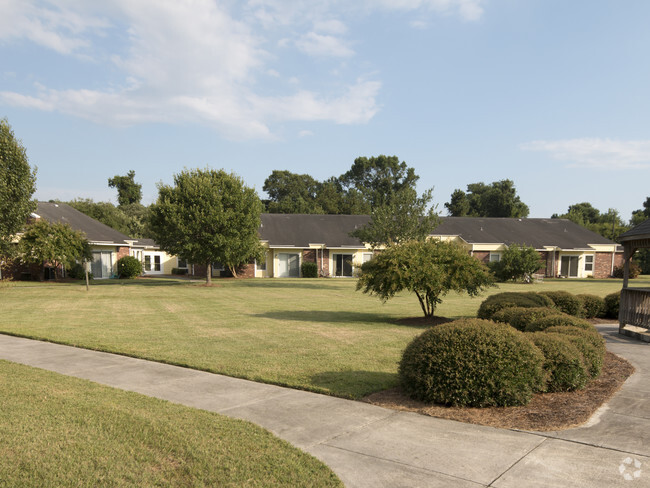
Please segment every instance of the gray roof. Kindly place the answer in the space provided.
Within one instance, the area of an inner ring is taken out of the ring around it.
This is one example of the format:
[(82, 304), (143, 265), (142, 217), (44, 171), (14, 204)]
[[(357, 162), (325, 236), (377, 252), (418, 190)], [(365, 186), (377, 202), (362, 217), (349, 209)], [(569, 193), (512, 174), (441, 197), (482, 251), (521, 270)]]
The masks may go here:
[(309, 244), (325, 244), (327, 248), (346, 247), (364, 247), (358, 239), (350, 237), (349, 233), (359, 227), (366, 225), (370, 219), (368, 215), (325, 215), (303, 214), (261, 214), (260, 238), (268, 242), (271, 247), (292, 246), (303, 248), (309, 247)]
[(507, 245), (516, 244), (524, 244), (541, 250), (546, 246), (552, 246), (564, 249), (583, 249), (588, 248), (590, 244), (600, 244), (611, 245), (616, 243), (604, 237), (566, 219), (520, 218), (485, 218), (463, 217), (443, 217), (440, 225), (434, 230), (433, 235), (459, 235), (467, 242), (473, 244), (503, 243)]
[(630, 230), (620, 235), (619, 238), (622, 241), (626, 241), (630, 240), (650, 238), (650, 218)]
[(126, 240), (130, 240), (129, 237), (92, 218), (64, 203), (38, 202), (36, 213), (39, 217), (43, 218), (50, 222), (60, 222), (68, 224), (72, 229), (83, 232), (90, 243), (106, 243), (120, 245), (127, 245)]
[[(600, 244), (611, 245), (616, 243), (597, 234), (566, 219), (527, 219), (452, 217), (442, 217), (439, 226), (433, 231), (433, 235), (442, 236), (459, 236), (469, 244), (524, 244), (540, 249), (550, 246), (566, 249), (588, 249), (590, 244)], [(361, 241), (348, 235), (351, 231), (366, 224), (371, 218), (366, 215), (324, 215), (302, 214), (262, 214), (261, 239), (267, 241), (271, 247), (290, 246), (305, 248), (312, 244), (324, 244), (328, 247), (362, 247)]]

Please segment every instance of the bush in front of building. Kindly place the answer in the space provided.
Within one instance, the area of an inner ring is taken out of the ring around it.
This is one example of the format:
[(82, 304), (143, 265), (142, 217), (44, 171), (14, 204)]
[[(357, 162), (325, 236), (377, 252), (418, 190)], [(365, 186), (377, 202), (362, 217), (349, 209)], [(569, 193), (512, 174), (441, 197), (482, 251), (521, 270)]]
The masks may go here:
[(306, 261), (301, 264), (301, 272), (303, 278), (318, 278), (318, 268), (317, 263)]
[(542, 331), (554, 326), (568, 326), (590, 330), (596, 330), (594, 326), (586, 320), (566, 314), (560, 313), (561, 314), (552, 315), (540, 318), (528, 323), (525, 329), (526, 332), (531, 332)]
[(619, 314), (620, 302), (620, 292), (615, 292), (605, 296), (604, 301), (605, 299), (605, 318), (618, 319)]
[(557, 291), (544, 291), (539, 293), (550, 298), (558, 309), (567, 314), (578, 317), (582, 316), (583, 310), (583, 303), (581, 299), (569, 292), (568, 291)]
[(132, 256), (124, 256), (118, 260), (117, 264), (117, 268), (118, 278), (123, 279), (132, 279), (142, 274), (142, 263), (136, 258)]
[(527, 307), (525, 308), (541, 307), (554, 308), (554, 303), (549, 297), (533, 292), (502, 292), (487, 297), (481, 304), (477, 313), (477, 317), (481, 319), (491, 319), (494, 314), (500, 310), (511, 307)]
[(593, 318), (602, 317), (605, 311), (605, 302), (603, 298), (599, 296), (591, 294), (578, 294), (577, 297), (582, 300), (583, 304), (583, 316), (586, 318)]
[(518, 330), (524, 331), (528, 324), (543, 317), (561, 314), (557, 309), (544, 307), (533, 307), (529, 308), (523, 307), (507, 307), (496, 312), (491, 318), (496, 322), (506, 323)]
[[(629, 279), (635, 279), (640, 275), (642, 270), (640, 266), (636, 262), (631, 261), (629, 265)], [(624, 279), (624, 266), (616, 266), (613, 271), (612, 276), (615, 278)]]

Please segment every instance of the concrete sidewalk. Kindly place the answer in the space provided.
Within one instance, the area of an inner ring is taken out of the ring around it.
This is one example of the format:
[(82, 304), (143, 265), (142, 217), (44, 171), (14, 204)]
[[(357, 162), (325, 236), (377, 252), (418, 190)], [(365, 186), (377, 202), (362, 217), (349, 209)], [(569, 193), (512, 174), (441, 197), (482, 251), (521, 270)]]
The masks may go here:
[(560, 432), (540, 433), (496, 429), (390, 410), (368, 404), (243, 380), (127, 357), (8, 336), (0, 335), (0, 358), (195, 407), (254, 422), (318, 458), (330, 466), (348, 487), (526, 487), (577, 487), (650, 486), (650, 344), (617, 335), (617, 326), (599, 326), (608, 343), (608, 349), (628, 359), (638, 369), (618, 394), (585, 426)]

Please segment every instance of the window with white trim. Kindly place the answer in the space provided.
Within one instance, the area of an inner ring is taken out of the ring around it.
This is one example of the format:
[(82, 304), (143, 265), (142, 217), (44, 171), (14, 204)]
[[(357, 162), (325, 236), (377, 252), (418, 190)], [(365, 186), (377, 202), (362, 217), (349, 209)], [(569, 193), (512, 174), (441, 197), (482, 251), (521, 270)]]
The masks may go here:
[(497, 252), (490, 252), (489, 258), (489, 262), (499, 262), (501, 257), (501, 253)]
[(594, 256), (592, 255), (586, 255), (585, 258), (584, 270), (587, 271), (593, 271), (594, 265)]
[(187, 264), (187, 260), (186, 260), (182, 258), (177, 258), (177, 268), (183, 269), (187, 269), (188, 268)]

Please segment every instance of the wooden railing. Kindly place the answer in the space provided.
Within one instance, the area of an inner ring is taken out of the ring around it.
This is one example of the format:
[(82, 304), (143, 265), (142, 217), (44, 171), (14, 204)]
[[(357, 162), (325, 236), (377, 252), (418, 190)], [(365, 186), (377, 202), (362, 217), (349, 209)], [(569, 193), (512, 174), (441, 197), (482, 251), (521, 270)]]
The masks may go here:
[(630, 325), (650, 329), (650, 288), (623, 288), (621, 291), (619, 314), (619, 322), (621, 326)]

